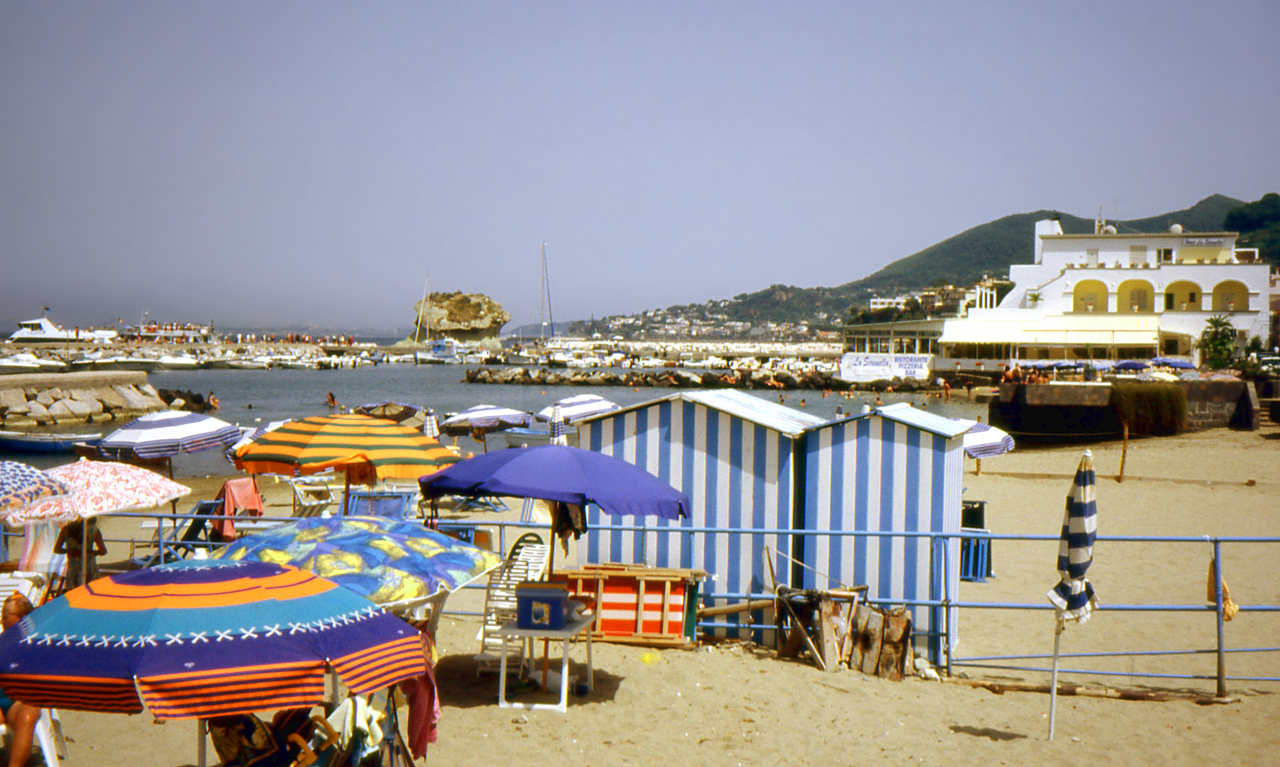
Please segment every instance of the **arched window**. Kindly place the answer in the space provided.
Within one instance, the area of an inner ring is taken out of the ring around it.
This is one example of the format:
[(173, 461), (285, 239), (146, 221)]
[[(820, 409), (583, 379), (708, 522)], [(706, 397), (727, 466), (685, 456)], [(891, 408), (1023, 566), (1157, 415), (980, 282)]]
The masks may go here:
[(1145, 280), (1128, 280), (1121, 283), (1117, 289), (1117, 313), (1149, 313), (1153, 311), (1153, 300), (1154, 292), (1151, 283)]
[(1188, 281), (1176, 281), (1166, 287), (1164, 297), (1164, 310), (1169, 311), (1201, 311), (1203, 292), (1196, 283)]
[(1105, 284), (1098, 280), (1082, 280), (1073, 287), (1073, 298), (1072, 311), (1076, 313), (1106, 313), (1108, 304), (1108, 292)]
[(1220, 283), (1214, 287), (1212, 305), (1213, 312), (1249, 311), (1249, 296), (1247, 287), (1241, 281), (1229, 280)]

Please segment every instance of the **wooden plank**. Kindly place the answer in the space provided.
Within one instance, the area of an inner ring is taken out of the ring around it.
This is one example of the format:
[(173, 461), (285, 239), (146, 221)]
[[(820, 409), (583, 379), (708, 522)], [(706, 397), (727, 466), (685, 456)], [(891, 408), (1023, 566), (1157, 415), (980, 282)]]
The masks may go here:
[(860, 668), (862, 672), (871, 675), (876, 675), (879, 663), (883, 634), (883, 617), (878, 611), (868, 610), (864, 631), (859, 636), (862, 653)]
[(832, 600), (823, 598), (820, 602), (817, 618), (818, 628), (820, 634), (818, 644), (821, 654), (822, 667), (830, 673), (839, 670), (839, 651), (837, 645), (837, 635), (835, 623), (833, 619), (834, 611), (834, 604)]

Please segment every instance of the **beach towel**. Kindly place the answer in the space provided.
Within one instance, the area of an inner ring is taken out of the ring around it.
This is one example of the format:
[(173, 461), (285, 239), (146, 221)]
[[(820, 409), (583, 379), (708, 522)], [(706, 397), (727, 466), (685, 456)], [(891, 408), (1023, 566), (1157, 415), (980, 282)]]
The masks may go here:
[[(1239, 611), (1239, 606), (1232, 601), (1227, 582), (1223, 578), (1222, 585), (1223, 617), (1224, 621), (1231, 621)], [(1216, 596), (1215, 585), (1217, 578), (1215, 559), (1210, 559), (1206, 588), (1206, 600), (1216, 605)]]

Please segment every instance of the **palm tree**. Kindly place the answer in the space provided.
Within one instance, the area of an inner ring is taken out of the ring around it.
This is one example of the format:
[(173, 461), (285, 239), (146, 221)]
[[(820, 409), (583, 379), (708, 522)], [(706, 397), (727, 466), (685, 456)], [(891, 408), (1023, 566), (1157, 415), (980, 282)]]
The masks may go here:
[(1237, 335), (1234, 327), (1225, 315), (1214, 315), (1207, 320), (1206, 327), (1202, 332), (1199, 345), (1202, 353), (1202, 361), (1210, 367), (1217, 369), (1229, 366), (1235, 357), (1237, 350)]

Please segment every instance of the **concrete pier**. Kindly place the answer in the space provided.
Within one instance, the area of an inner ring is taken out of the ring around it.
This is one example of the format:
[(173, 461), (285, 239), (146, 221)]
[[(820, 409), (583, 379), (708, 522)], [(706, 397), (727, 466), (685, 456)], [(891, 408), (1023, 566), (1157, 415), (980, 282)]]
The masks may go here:
[(0, 376), (0, 421), (6, 429), (25, 430), (48, 426), (63, 426), (104, 423), (114, 421), (127, 421), (145, 413), (165, 409), (166, 405), (141, 371), (94, 371), (90, 372), (13, 374)]

